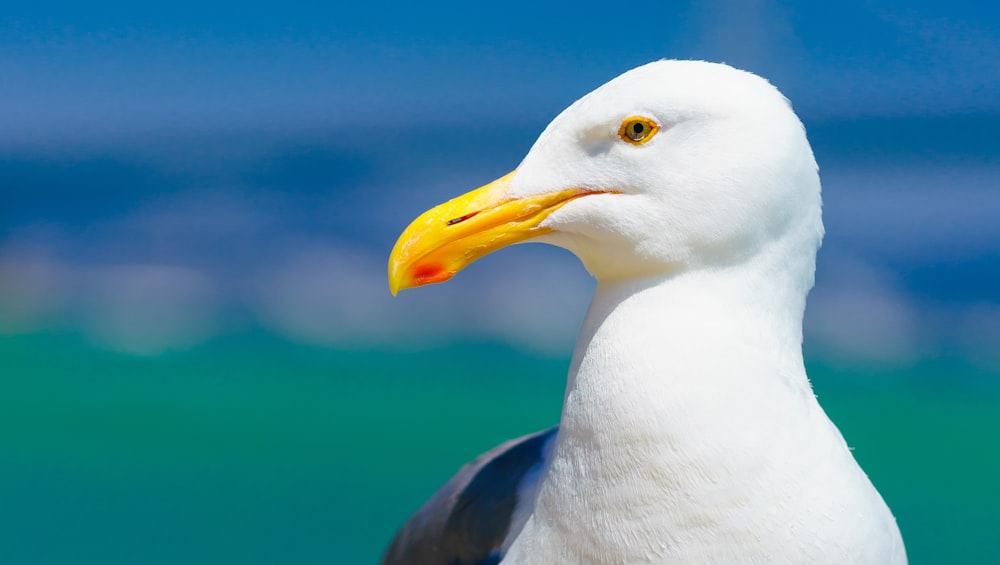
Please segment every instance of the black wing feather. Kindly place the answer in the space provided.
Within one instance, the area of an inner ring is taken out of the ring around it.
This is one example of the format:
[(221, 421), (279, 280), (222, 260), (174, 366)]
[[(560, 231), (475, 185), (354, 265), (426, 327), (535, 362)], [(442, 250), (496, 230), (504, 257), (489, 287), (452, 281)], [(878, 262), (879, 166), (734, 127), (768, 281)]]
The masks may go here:
[(496, 565), (502, 557), (499, 549), (510, 531), (512, 514), (517, 506), (520, 487), (528, 472), (542, 464), (545, 445), (557, 432), (557, 427), (507, 442), (480, 456), (463, 467), (408, 520), (394, 538), (382, 560), (382, 565)]

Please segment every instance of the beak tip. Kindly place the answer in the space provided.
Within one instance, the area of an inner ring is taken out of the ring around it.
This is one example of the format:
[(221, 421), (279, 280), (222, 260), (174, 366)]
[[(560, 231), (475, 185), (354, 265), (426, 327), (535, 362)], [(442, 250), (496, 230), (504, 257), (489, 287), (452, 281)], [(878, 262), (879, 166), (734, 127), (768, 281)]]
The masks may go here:
[(408, 287), (403, 280), (403, 277), (399, 276), (391, 271), (388, 278), (389, 290), (393, 297), (397, 296), (398, 292), (403, 289)]
[[(505, 203), (503, 197), (513, 172), (489, 184), (437, 206), (417, 217), (402, 233), (390, 253), (388, 269), (389, 289), (393, 296), (404, 289), (445, 282), (450, 279), (467, 264), (492, 250), (509, 244), (511, 240), (496, 232), (512, 222), (516, 224), (524, 220), (523, 216), (532, 217), (536, 209), (516, 206), (483, 222), (475, 223), (489, 214), (479, 214)], [(520, 230), (527, 234), (530, 230)]]
[(401, 277), (397, 275), (396, 261), (390, 260), (388, 271), (388, 284), (391, 295), (395, 297), (399, 291), (401, 286)]

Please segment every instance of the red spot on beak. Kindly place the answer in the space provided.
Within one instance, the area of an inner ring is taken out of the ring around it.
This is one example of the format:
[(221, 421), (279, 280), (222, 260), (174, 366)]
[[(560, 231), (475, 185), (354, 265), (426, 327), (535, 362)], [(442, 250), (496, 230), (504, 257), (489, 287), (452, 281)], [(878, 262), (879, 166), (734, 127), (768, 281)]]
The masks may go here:
[(413, 270), (412, 275), (415, 286), (443, 282), (448, 280), (455, 274), (446, 270), (442, 265), (436, 264), (425, 264), (415, 266)]

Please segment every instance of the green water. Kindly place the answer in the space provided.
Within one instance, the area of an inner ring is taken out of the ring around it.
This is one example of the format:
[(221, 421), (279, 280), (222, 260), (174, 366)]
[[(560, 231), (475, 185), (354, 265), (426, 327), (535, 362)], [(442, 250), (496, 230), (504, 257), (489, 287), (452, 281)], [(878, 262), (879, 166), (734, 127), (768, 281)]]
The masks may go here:
[[(23, 336), (0, 338), (0, 563), (146, 563), (374, 563), (397, 525), (465, 460), (505, 439), (550, 425), (557, 421), (567, 360), (534, 358), (495, 346), (466, 345), (418, 354), (338, 352), (298, 346), (259, 336), (217, 341), (194, 350), (151, 359), (123, 356), (91, 348), (70, 337)], [(996, 563), (999, 557), (1000, 458), (1000, 395), (990, 380), (943, 366), (875, 378), (812, 366), (811, 373), (820, 399), (897, 515), (913, 563)]]

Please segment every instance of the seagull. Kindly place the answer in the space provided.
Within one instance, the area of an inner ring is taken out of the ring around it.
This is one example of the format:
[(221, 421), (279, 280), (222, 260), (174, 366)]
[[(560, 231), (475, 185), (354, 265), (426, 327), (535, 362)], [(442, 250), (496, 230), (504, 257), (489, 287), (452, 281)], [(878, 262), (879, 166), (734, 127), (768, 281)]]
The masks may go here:
[(573, 252), (598, 282), (572, 358), (559, 426), (506, 443), (465, 465), (400, 530), (383, 557), (383, 565), (716, 563), (905, 564), (905, 548), (893, 515), (812, 393), (802, 359), (802, 323), (807, 294), (814, 282), (816, 254), (824, 234), (818, 168), (803, 127), (786, 98), (764, 78), (726, 65), (699, 61), (660, 60), (626, 72), (573, 103), (547, 126), (518, 167), (504, 177), (424, 212), (403, 231), (389, 258), (390, 291), (446, 281), (471, 262), (509, 244), (538, 240)]

